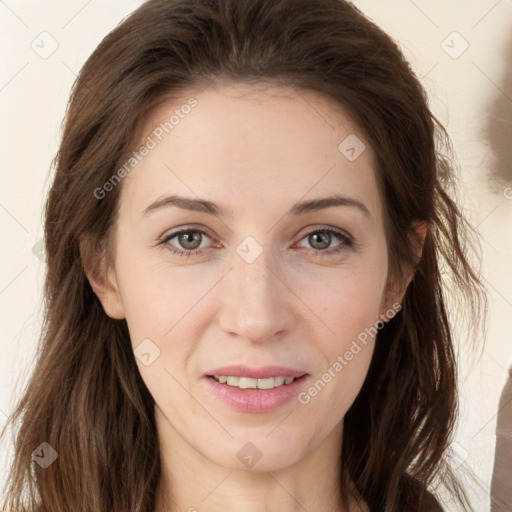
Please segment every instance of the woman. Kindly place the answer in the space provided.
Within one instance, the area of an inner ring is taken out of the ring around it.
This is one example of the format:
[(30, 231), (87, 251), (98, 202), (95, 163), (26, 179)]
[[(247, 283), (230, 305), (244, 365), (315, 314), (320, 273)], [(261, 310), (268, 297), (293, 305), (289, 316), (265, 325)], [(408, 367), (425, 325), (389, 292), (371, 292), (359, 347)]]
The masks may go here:
[(449, 145), (445, 131), (428, 109), (426, 94), (394, 42), (347, 1), (338, 0), (148, 0), (106, 37), (83, 67), (72, 93), (45, 216), (47, 266), (45, 322), (38, 365), (11, 422), (20, 420), (7, 503), (7, 510), (143, 512), (190, 510), (432, 511), (444, 508), (431, 489), (443, 483), (467, 511), (471, 509), (444, 460), (456, 416), (456, 367), (441, 275), (442, 261), (476, 319), (482, 295), (479, 279), (467, 259), (468, 227), (449, 194), (452, 166), (436, 143)]

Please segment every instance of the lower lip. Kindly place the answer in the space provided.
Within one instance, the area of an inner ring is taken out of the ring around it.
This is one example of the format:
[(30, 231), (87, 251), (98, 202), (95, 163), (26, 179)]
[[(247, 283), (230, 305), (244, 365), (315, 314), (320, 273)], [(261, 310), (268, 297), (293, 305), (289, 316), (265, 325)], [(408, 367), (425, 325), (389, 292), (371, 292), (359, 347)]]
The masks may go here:
[(242, 389), (217, 382), (214, 378), (209, 376), (205, 377), (207, 384), (214, 394), (227, 404), (238, 411), (256, 413), (270, 412), (278, 408), (286, 403), (299, 393), (304, 386), (307, 379), (308, 375), (304, 375), (290, 384), (279, 386), (268, 390), (248, 389)]

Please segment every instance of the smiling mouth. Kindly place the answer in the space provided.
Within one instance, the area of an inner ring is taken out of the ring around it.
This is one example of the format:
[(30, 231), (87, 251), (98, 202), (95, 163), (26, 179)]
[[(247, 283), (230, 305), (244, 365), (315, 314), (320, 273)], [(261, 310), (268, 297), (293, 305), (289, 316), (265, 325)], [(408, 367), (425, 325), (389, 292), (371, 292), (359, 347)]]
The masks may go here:
[(256, 379), (255, 378), (232, 376), (221, 376), (209, 375), (210, 378), (221, 384), (242, 389), (251, 389), (266, 390), (289, 385), (298, 380), (303, 378), (307, 375), (305, 374), (299, 377), (286, 377), (280, 376)]

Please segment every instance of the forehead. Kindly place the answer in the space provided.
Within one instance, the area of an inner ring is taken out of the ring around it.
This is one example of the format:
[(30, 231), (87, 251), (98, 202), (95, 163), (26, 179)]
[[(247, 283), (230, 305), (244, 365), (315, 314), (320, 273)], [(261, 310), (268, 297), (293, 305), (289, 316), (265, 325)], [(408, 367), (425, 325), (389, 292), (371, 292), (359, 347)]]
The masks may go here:
[(140, 212), (149, 202), (165, 193), (180, 193), (218, 200), (234, 211), (242, 204), (246, 209), (258, 208), (272, 200), (293, 203), (306, 196), (313, 198), (338, 192), (364, 199), (373, 216), (380, 214), (380, 200), (375, 171), (375, 156), (363, 134), (340, 104), (317, 93), (284, 86), (268, 86), (241, 84), (218, 85), (187, 91), (182, 97), (163, 104), (150, 115), (144, 124), (139, 145), (151, 146), (124, 181), (125, 194)]

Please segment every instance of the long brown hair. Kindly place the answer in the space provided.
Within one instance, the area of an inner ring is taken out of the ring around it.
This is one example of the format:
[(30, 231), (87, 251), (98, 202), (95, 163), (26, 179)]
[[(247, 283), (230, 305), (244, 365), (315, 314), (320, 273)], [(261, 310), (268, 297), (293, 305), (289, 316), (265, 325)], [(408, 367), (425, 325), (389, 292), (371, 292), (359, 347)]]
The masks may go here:
[[(111, 257), (110, 242), (123, 181), (98, 200), (96, 193), (135, 149), (143, 121), (159, 105), (195, 86), (215, 81), (282, 84), (300, 91), (316, 91), (342, 104), (366, 136), (377, 157), (377, 174), (385, 205), (390, 285), (401, 283), (410, 268), (416, 271), (403, 299), (403, 309), (379, 331), (372, 361), (364, 386), (345, 417), (341, 459), (355, 487), (374, 512), (443, 510), (429, 489), (441, 480), (467, 510), (463, 491), (457, 486), (444, 455), (451, 439), (457, 409), (456, 364), (441, 263), (460, 295), (458, 304), (475, 320), (485, 299), (480, 281), (466, 254), (475, 238), (451, 196), (454, 181), (448, 134), (428, 108), (427, 95), (396, 43), (354, 6), (345, 0), (149, 0), (108, 34), (82, 68), (70, 97), (60, 148), (54, 162), (56, 173), (45, 208), (46, 277), (45, 286), (45, 318), (34, 372), (9, 422), (16, 427), (15, 456), (7, 490), (8, 511), (37, 510), (44, 512), (153, 512), (162, 470), (154, 417), (154, 402), (137, 369), (125, 320), (108, 318), (85, 276), (84, 265), (103, 253)], [(32, 461), (32, 452), (45, 441), (59, 454), (57, 460), (45, 469)], [(417, 261), (412, 225), (420, 220), (429, 224), (422, 255)], [(80, 245), (85, 234), (91, 242)]]

